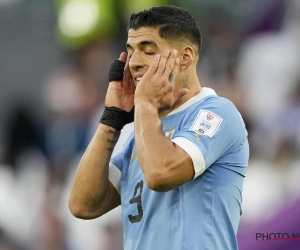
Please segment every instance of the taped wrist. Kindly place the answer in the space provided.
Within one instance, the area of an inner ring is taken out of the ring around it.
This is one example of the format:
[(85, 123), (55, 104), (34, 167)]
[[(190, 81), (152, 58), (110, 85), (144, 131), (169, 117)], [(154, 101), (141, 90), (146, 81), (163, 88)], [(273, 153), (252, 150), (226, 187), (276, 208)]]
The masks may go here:
[(108, 77), (109, 82), (114, 81), (119, 81), (123, 80), (123, 76), (125, 65), (125, 63), (119, 60), (116, 60), (111, 64), (109, 72)]
[(106, 107), (105, 105), (105, 109), (100, 120), (100, 123), (107, 125), (111, 127), (112, 127), (118, 131), (122, 131), (121, 130), (125, 125), (134, 121), (134, 108), (129, 112), (113, 106), (114, 107)]

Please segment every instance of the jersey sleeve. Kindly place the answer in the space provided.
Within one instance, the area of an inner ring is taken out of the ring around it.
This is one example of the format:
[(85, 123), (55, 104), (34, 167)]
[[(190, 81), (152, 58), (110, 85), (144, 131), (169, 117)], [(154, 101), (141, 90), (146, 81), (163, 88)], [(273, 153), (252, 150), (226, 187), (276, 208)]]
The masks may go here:
[(213, 105), (212, 107), (205, 107), (202, 109), (196, 109), (188, 114), (186, 119), (179, 125), (179, 129), (174, 134), (172, 141), (178, 145), (190, 155), (194, 166), (195, 174), (194, 179), (200, 175), (213, 164), (225, 155), (236, 142), (245, 132), (243, 120), (233, 104), (228, 101), (223, 101), (217, 105)]
[(121, 152), (111, 158), (109, 165), (109, 174), (108, 178), (109, 180), (116, 189), (120, 195), (120, 184), (122, 172), (123, 158), (123, 152)]
[(133, 138), (134, 133), (132, 131), (129, 136), (127, 136), (125, 144), (123, 146), (122, 150), (118, 153), (111, 157), (109, 165), (109, 174), (108, 178), (109, 180), (119, 193), (120, 195), (120, 183), (122, 175), (122, 171), (125, 163), (123, 162), (130, 158), (132, 146), (134, 141)]

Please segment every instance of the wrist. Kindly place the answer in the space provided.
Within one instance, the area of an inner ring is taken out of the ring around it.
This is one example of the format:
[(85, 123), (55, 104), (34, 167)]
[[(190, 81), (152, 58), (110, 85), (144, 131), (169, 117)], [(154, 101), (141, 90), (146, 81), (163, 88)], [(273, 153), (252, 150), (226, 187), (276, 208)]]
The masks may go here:
[(130, 111), (132, 112), (128, 112), (119, 108), (115, 107), (109, 107), (105, 106), (105, 109), (100, 120), (100, 123), (104, 124), (113, 128), (117, 130), (117, 131), (121, 131), (122, 128), (127, 124), (134, 121), (134, 110)]
[(151, 108), (152, 107), (157, 110), (159, 110), (160, 106), (159, 108), (159, 104), (154, 104), (156, 103), (149, 101), (151, 100), (146, 99), (138, 98), (140, 99), (135, 98), (134, 101), (134, 105), (137, 106), (143, 106), (147, 108), (147, 107)]
[(158, 114), (158, 107), (152, 103), (144, 100), (140, 100), (142, 101), (135, 102), (135, 116), (142, 115), (152, 115), (157, 116)]

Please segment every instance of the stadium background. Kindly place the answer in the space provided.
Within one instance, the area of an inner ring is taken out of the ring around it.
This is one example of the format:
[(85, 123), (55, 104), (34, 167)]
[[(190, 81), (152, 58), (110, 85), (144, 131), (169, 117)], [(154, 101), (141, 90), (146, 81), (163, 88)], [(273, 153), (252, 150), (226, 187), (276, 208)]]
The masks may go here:
[[(203, 38), (203, 43), (198, 70), (201, 84), (215, 89), (218, 95), (229, 98), (238, 108), (245, 120), (249, 134), (251, 154), (244, 190), (243, 211), (238, 237), (240, 250), (263, 250), (300, 249), (300, 241), (283, 238), (300, 236), (300, 183), (300, 21), (300, 0), (213, 0), (59, 0), (0, 0), (0, 241), (0, 250), (122, 250), (122, 230), (119, 208), (98, 219), (91, 221), (83, 221), (73, 218), (66, 207), (71, 183), (77, 163), (93, 133), (102, 110), (107, 81), (107, 71), (112, 60), (125, 50), (126, 30), (129, 14), (155, 5), (174, 4), (189, 10), (199, 23)], [(120, 150), (122, 144), (132, 127), (126, 126), (116, 151)]]

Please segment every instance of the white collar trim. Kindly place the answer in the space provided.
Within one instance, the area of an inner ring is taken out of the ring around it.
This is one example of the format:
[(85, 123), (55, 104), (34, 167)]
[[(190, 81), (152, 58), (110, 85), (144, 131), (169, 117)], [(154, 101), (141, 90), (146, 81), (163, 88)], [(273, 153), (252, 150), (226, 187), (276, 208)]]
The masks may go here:
[(217, 95), (215, 91), (213, 89), (205, 87), (204, 86), (198, 94), (187, 101), (179, 107), (168, 114), (167, 116), (169, 116), (182, 111), (183, 110), (187, 108), (204, 98), (211, 95)]

